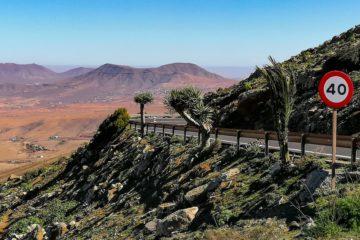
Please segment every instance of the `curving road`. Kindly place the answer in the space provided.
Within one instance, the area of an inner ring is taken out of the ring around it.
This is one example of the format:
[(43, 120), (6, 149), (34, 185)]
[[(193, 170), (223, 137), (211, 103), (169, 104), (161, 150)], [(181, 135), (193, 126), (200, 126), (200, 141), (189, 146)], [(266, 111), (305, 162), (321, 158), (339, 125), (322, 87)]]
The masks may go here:
[[(306, 144), (306, 154), (315, 154), (320, 156), (331, 157), (332, 155), (332, 150), (331, 146), (326, 146), (310, 144)], [(155, 117), (155, 122), (160, 124), (164, 123), (176, 125), (186, 125), (186, 121), (180, 118), (156, 118)], [(337, 159), (347, 160), (351, 160), (351, 149), (349, 148), (337, 147)], [(262, 147), (264, 147), (264, 140), (251, 138), (241, 138), (240, 141), (241, 145), (247, 145), (256, 141)], [(301, 147), (300, 143), (289, 142), (289, 149), (291, 153), (297, 154), (301, 153)], [(226, 136), (219, 134), (219, 139), (224, 143), (236, 145), (236, 137)], [(269, 140), (269, 149), (275, 150), (279, 150), (278, 141)], [(187, 136), (197, 138), (198, 134), (197, 132), (187, 131)], [(183, 131), (176, 130), (174, 135), (183, 136)], [(146, 119), (147, 123), (154, 123), (154, 118)], [(171, 134), (173, 130), (169, 129), (165, 129), (165, 134)], [(360, 152), (358, 149), (356, 159), (360, 161)], [(155, 130), (160, 133), (163, 131), (160, 127)], [(212, 139), (214, 140), (216, 136), (212, 135)], [(150, 126), (149, 131), (154, 131)], [(138, 118), (133, 120), (139, 122)]]

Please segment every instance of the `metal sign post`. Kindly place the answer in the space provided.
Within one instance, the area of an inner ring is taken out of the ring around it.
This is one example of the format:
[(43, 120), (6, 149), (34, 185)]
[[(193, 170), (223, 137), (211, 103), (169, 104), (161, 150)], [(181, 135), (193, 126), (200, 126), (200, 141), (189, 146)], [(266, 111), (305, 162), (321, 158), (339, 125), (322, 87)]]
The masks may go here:
[(334, 109), (333, 111), (332, 118), (332, 155), (332, 169), (331, 184), (331, 188), (333, 191), (336, 187), (336, 166), (335, 168), (336, 160), (336, 150), (337, 142), (336, 144), (337, 138), (337, 110)]
[(320, 97), (326, 105), (333, 109), (332, 116), (332, 163), (331, 170), (332, 174), (331, 183), (331, 188), (333, 191), (336, 187), (336, 165), (337, 127), (337, 109), (341, 108), (345, 106), (350, 102), (353, 95), (354, 89), (352, 81), (349, 76), (344, 73), (340, 71), (332, 71), (325, 74), (321, 80), (318, 89)]

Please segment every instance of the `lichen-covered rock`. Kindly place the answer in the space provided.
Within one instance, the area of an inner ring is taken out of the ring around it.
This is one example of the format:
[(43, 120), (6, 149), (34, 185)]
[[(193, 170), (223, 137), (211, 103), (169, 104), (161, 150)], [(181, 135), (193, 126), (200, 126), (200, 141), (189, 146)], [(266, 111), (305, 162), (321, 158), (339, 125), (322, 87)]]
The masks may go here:
[(22, 239), (27, 240), (44, 240), (46, 232), (45, 231), (40, 225), (36, 224), (32, 224), (28, 229), (29, 230), (25, 237)]
[(14, 174), (12, 174), (8, 177), (8, 181), (13, 181), (22, 180), (22, 176), (18, 176)]
[(50, 240), (55, 240), (62, 239), (69, 230), (67, 224), (63, 222), (58, 223), (57, 221), (56, 223), (55, 223), (51, 225), (46, 229), (47, 237)]
[(167, 236), (176, 231), (181, 231), (186, 230), (189, 225), (194, 219), (198, 211), (198, 207), (193, 207), (191, 208), (190, 208), (179, 210), (169, 215), (163, 219), (157, 221), (156, 226), (156, 234), (159, 236)]
[(315, 170), (314, 170), (306, 176), (306, 178), (303, 184), (303, 189), (301, 193), (299, 194), (299, 198), (301, 202), (304, 202), (308, 200), (312, 200), (314, 198), (313, 194), (314, 194), (316, 190), (321, 192), (320, 188), (324, 189), (325, 188), (330, 189), (330, 185), (329, 172), (321, 169), (317, 169)]
[(226, 172), (222, 174), (222, 177), (224, 181), (227, 181), (236, 176), (240, 173), (240, 170), (237, 168), (233, 168), (231, 169)]
[(212, 180), (208, 183), (197, 187), (187, 192), (184, 197), (189, 203), (193, 203), (197, 201), (202, 198), (205, 198), (207, 194), (208, 193), (213, 191), (220, 186), (221, 182), (227, 177), (225, 175), (221, 175), (221, 176)]

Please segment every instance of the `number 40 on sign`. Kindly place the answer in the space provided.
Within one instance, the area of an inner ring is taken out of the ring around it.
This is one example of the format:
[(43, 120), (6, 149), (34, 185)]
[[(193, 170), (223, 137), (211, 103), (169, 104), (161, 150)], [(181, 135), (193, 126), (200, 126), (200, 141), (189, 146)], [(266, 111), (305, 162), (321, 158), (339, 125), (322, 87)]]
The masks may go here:
[(319, 93), (321, 98), (327, 106), (336, 109), (343, 107), (348, 104), (351, 100), (354, 91), (353, 84), (349, 76), (344, 73), (340, 71), (331, 71), (324, 75), (320, 82), (319, 87)]
[(335, 190), (336, 180), (335, 170), (336, 154), (336, 148), (337, 126), (337, 109), (341, 108), (349, 104), (352, 98), (354, 91), (353, 83), (349, 76), (343, 72), (339, 71), (330, 71), (324, 75), (320, 82), (318, 90), (321, 98), (326, 105), (333, 108), (332, 127), (332, 141), (333, 139), (332, 148), (332, 173), (331, 188)]

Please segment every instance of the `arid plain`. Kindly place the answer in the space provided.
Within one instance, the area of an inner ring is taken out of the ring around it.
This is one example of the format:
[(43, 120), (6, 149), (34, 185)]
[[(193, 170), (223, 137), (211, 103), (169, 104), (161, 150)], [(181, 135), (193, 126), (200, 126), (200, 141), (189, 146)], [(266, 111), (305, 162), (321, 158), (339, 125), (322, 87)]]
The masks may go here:
[[(61, 107), (46, 108), (44, 107), (32, 107), (21, 109), (13, 109), (2, 106), (0, 109), (0, 178), (7, 177), (10, 173), (17, 173), (9, 170), (15, 170), (19, 171), (28, 170), (30, 166), (38, 167), (39, 164), (44, 164), (61, 156), (67, 156), (82, 144), (88, 142), (103, 119), (117, 108), (122, 106), (126, 106), (132, 115), (137, 115), (138, 107), (129, 100), (119, 101), (103, 104), (71, 104)], [(148, 111), (155, 114), (160, 114), (165, 111), (158, 99), (153, 104), (149, 105)], [(47, 151), (34, 151), (25, 147), (27, 143), (46, 147)]]

